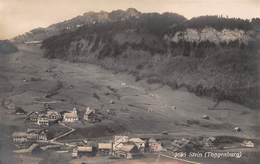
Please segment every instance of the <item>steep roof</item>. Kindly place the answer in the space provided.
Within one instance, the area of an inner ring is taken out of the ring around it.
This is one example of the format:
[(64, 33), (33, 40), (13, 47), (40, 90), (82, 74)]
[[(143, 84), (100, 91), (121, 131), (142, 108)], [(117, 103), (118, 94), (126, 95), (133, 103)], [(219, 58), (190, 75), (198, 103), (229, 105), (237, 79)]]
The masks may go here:
[(149, 141), (149, 143), (157, 143), (157, 142), (154, 138), (150, 138)]
[(145, 143), (145, 141), (140, 138), (131, 138), (129, 141), (136, 143)]
[(136, 146), (134, 144), (128, 143), (126, 143), (122, 145), (119, 149), (121, 151), (127, 152), (131, 152)]
[(40, 120), (44, 119), (48, 120), (48, 117), (46, 115), (42, 114), (43, 115), (39, 115), (38, 118), (38, 119), (42, 119)]

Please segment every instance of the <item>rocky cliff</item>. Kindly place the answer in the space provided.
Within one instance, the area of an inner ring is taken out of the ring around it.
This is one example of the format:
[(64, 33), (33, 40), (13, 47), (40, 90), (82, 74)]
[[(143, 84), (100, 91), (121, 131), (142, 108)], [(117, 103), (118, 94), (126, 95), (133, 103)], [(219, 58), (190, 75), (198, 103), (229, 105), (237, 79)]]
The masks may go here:
[(198, 43), (202, 42), (206, 42), (208, 41), (217, 45), (221, 43), (225, 43), (228, 44), (232, 42), (238, 41), (240, 45), (241, 44), (245, 44), (248, 45), (249, 42), (254, 40), (253, 35), (254, 37), (255, 33), (253, 30), (249, 31), (247, 31), (236, 29), (232, 30), (228, 29), (224, 29), (220, 31), (218, 31), (215, 29), (210, 27), (206, 27), (202, 29), (201, 30), (189, 28), (184, 31), (179, 31), (177, 32), (172, 36), (165, 35), (165, 39), (171, 42), (173, 42), (177, 43), (183, 41), (190, 42), (194, 42)]
[(159, 83), (171, 86), (173, 89), (182, 87), (186, 87), (190, 91), (202, 96), (210, 96), (218, 101), (225, 100), (231, 100), (254, 108), (258, 108), (259, 100), (258, 62), (259, 60), (259, 32), (255, 29), (259, 26), (247, 20), (210, 17), (208, 21), (205, 17), (189, 20), (176, 14), (170, 13), (159, 14), (155, 13), (146, 13), (130, 19), (125, 19), (118, 21), (106, 23), (98, 23), (83, 27), (75, 31), (52, 37), (44, 41), (42, 47), (45, 51), (45, 56), (49, 58), (60, 58), (76, 62), (86, 62), (98, 64), (110, 69), (117, 71), (122, 71), (130, 73), (136, 76), (136, 80), (146, 80), (150, 83)]

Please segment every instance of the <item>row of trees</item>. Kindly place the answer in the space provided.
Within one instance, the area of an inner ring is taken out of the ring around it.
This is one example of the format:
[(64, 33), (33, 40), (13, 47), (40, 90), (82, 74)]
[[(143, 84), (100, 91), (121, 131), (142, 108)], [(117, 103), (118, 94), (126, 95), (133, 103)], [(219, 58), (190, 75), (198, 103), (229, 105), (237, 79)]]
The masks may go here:
[(260, 26), (260, 19), (258, 18), (254, 18), (250, 20), (248, 19), (235, 18), (231, 18), (220, 16), (202, 16), (198, 17), (195, 17), (185, 22), (184, 23), (174, 27), (169, 30), (168, 33), (175, 33), (175, 32), (184, 30), (187, 28), (192, 28), (201, 29), (205, 27), (212, 27), (218, 30), (229, 29), (241, 29), (247, 31), (247, 30), (251, 30), (255, 28), (255, 26)]

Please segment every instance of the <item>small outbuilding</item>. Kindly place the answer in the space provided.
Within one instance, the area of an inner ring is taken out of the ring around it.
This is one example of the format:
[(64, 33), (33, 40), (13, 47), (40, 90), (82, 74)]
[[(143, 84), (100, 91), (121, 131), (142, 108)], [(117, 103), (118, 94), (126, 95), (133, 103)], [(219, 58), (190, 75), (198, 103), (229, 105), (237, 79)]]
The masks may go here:
[(93, 153), (93, 147), (91, 146), (79, 146), (73, 150), (73, 152), (72, 156), (74, 156), (75, 158), (75, 156), (79, 157), (84, 156), (93, 156), (94, 151)]
[(209, 120), (211, 118), (207, 115), (203, 115), (202, 118), (206, 120)]
[(112, 143), (98, 143), (98, 153), (101, 155), (107, 155), (111, 154), (112, 150)]
[(236, 127), (233, 129), (237, 132), (241, 132), (241, 128), (240, 127)]

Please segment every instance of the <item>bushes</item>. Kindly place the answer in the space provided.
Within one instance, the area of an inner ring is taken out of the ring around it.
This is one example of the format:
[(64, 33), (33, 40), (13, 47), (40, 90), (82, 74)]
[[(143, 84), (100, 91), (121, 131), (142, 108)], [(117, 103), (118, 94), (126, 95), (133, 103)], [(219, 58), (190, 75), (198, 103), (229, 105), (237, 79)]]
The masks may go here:
[(17, 51), (18, 51), (17, 47), (9, 41), (5, 40), (0, 40), (0, 54), (8, 54), (13, 53)]
[(141, 27), (144, 27), (145, 30), (153, 34), (161, 36), (173, 25), (177, 25), (182, 24), (185, 20), (186, 22), (186, 18), (180, 15), (172, 13), (166, 13), (162, 14), (154, 13), (150, 13), (148, 14), (144, 14), (142, 15), (140, 23)]

